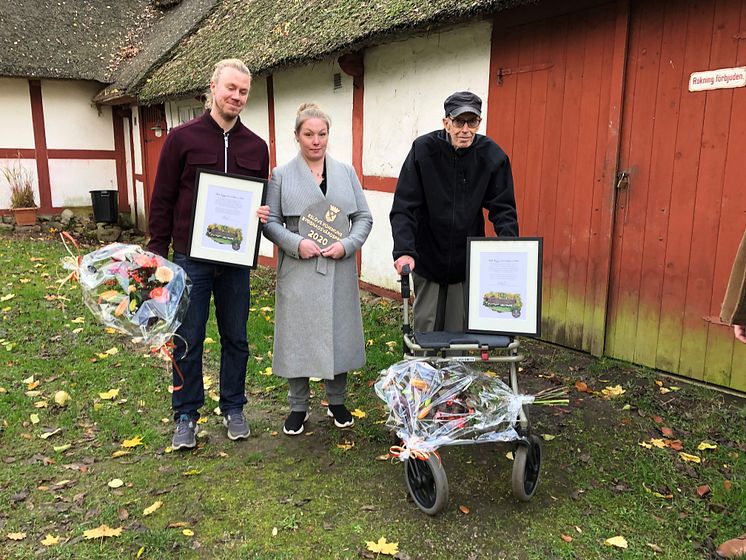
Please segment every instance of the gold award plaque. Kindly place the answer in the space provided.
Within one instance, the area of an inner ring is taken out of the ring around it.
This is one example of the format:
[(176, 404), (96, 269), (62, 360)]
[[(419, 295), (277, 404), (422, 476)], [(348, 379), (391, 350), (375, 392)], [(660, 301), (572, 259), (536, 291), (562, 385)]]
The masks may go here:
[(349, 220), (346, 214), (333, 204), (327, 201), (323, 201), (314, 204), (305, 209), (302, 214), (298, 226), (300, 235), (315, 242), (321, 248), (325, 248), (349, 235)]

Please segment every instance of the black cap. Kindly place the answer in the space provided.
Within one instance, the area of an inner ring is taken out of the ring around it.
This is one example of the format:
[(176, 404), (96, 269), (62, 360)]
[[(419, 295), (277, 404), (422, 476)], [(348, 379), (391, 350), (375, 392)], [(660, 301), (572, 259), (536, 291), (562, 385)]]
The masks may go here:
[(473, 93), (466, 91), (461, 92), (457, 92), (449, 96), (444, 102), (445, 114), (446, 117), (455, 117), (464, 113), (473, 113), (481, 117), (481, 109), (482, 99)]

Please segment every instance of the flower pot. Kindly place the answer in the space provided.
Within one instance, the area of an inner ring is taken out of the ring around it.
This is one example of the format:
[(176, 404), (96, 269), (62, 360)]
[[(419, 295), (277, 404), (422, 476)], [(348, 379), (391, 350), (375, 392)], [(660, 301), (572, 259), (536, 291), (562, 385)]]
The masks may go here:
[(17, 226), (27, 226), (36, 224), (37, 208), (33, 207), (28, 208), (18, 208), (12, 209), (13, 213), (15, 217), (15, 221)]

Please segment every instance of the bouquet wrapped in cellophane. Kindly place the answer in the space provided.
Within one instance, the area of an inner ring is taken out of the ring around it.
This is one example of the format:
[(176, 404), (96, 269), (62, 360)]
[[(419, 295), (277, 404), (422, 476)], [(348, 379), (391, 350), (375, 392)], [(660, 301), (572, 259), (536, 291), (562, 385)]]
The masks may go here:
[(566, 401), (555, 391), (537, 396), (517, 394), (497, 377), (467, 366), (463, 362), (451, 361), (434, 364), (424, 359), (413, 359), (399, 362), (382, 371), (375, 385), (376, 394), (385, 402), (389, 414), (387, 424), (403, 442), (399, 459), (404, 460), (417, 453), (428, 454), (445, 445), (514, 441), (520, 437), (515, 429), (521, 407), (528, 403), (555, 404)]
[(182, 268), (159, 255), (146, 251), (136, 245), (114, 243), (83, 256), (77, 263), (64, 262), (66, 268), (77, 268), (84, 302), (101, 323), (140, 340), (154, 348), (160, 348), (166, 345), (182, 322), (188, 307), (190, 282)]

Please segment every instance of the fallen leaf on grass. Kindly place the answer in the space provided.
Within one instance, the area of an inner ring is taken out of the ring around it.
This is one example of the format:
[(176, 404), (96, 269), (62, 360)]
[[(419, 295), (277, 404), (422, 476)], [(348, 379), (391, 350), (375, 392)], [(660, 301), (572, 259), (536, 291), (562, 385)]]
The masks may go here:
[(272, 536), (275, 537), (277, 536), (278, 532), (278, 531), (277, 527), (273, 527), (272, 532)]
[(164, 502), (160, 501), (155, 501), (152, 505), (148, 507), (143, 510), (143, 515), (146, 516), (150, 515), (160, 508)]
[(85, 321), (84, 317), (80, 316), (71, 320), (71, 323), (80, 324), (84, 323)]
[(575, 388), (578, 392), (587, 393), (592, 393), (588, 386), (584, 381), (578, 380), (575, 384)]
[(121, 445), (124, 448), (132, 448), (137, 446), (144, 445), (141, 436), (136, 436), (132, 438), (124, 440)]
[(124, 482), (120, 479), (116, 478), (117, 479), (113, 479), (106, 484), (111, 488), (115, 489), (120, 487), (123, 486)]
[(38, 414), (31, 414), (30, 416), (30, 420), (33, 425), (38, 424), (40, 421), (40, 419)]
[(573, 538), (571, 536), (564, 534), (562, 534), (561, 537), (562, 540), (567, 543), (572, 542)]
[(0, 297), (0, 302), (4, 302), (14, 298), (15, 296), (15, 294), (11, 293)]
[(458, 509), (464, 514), (468, 514), (470, 513), (470, 509), (466, 506), (464, 505), (460, 505)]
[(362, 418), (366, 417), (366, 413), (363, 411), (357, 408), (355, 410), (350, 413), (357, 418)]
[(622, 395), (627, 392), (619, 385), (614, 386), (609, 386), (601, 390), (601, 394), (607, 399), (615, 398)]
[(556, 436), (555, 435), (547, 434), (541, 434), (542, 439), (543, 439), (546, 441), (550, 441), (556, 438)]
[(617, 536), (606, 539), (604, 542), (605, 545), (624, 549), (628, 549), (628, 544), (626, 540), (623, 536)]
[(99, 527), (85, 531), (83, 534), (85, 539), (93, 539), (100, 538), (113, 537), (120, 536), (122, 532), (123, 528), (122, 527), (116, 528), (112, 528), (102, 523)]
[(267, 376), (271, 376), (272, 374), (272, 370), (271, 366), (269, 366), (263, 371), (259, 373), (262, 375)]
[(14, 532), (16, 533), (11, 533), (7, 534), (6, 538), (10, 540), (18, 541), (22, 540), (26, 538), (26, 533), (24, 532)]
[(700, 451), (715, 449), (717, 449), (717, 445), (706, 441), (702, 441), (698, 446), (697, 449)]
[(202, 469), (197, 469), (193, 468), (183, 472), (182, 475), (187, 476), (193, 476), (198, 475), (202, 473)]
[(71, 444), (67, 443), (69, 444), (65, 444), (58, 446), (54, 446), (53, 449), (54, 451), (59, 453), (63, 452), (67, 450), (71, 447)]
[(52, 436), (60, 432), (61, 432), (61, 428), (58, 428), (51, 431), (44, 433), (39, 436), (42, 439), (47, 439)]
[(683, 461), (688, 462), (699, 464), (701, 463), (701, 458), (695, 455), (690, 454), (683, 452), (679, 452), (679, 456)]
[(726, 491), (730, 491), (732, 488), (732, 482), (729, 480), (724, 480), (723, 482), (723, 486)]
[(341, 444), (337, 444), (337, 448), (339, 448), (345, 451), (347, 451), (355, 447), (355, 443), (353, 442), (345, 442)]
[(370, 541), (366, 541), (366, 546), (369, 551), (381, 554), (390, 555), (392, 556), (398, 553), (398, 542), (387, 542), (386, 537), (381, 537), (378, 542)]
[(673, 436), (673, 432), (671, 428), (665, 427), (661, 427), (660, 429), (663, 436), (670, 438)]
[(41, 544), (45, 546), (51, 546), (59, 543), (60, 539), (59, 537), (54, 536), (50, 534), (47, 534), (44, 539), (41, 540)]
[(709, 494), (710, 494), (711, 490), (709, 486), (710, 485), (701, 485), (697, 487), (697, 493), (700, 498), (702, 498)]
[(638, 446), (639, 445), (644, 448), (648, 449), (652, 449), (652, 445), (650, 443), (646, 442), (638, 442)]
[(183, 529), (182, 532), (182, 534), (189, 537), (194, 536), (194, 532), (192, 530), (188, 529)]
[(118, 387), (113, 389), (109, 389), (111, 390), (105, 392), (99, 393), (99, 398), (103, 400), (112, 400), (118, 396), (119, 395), (119, 391)]
[(118, 450), (113, 452), (111, 456), (114, 458), (122, 457), (123, 456), (128, 455), (132, 452), (125, 450)]
[(54, 398), (55, 403), (59, 406), (66, 406), (71, 399), (70, 395), (65, 391), (60, 390), (55, 393)]

